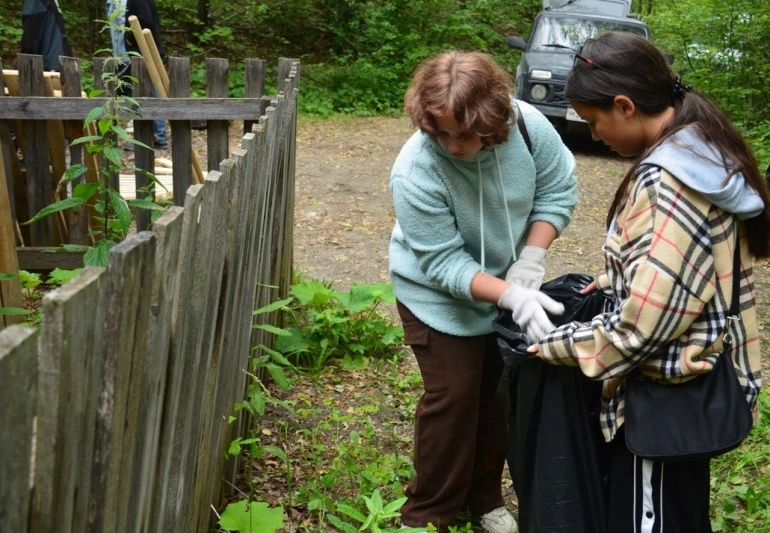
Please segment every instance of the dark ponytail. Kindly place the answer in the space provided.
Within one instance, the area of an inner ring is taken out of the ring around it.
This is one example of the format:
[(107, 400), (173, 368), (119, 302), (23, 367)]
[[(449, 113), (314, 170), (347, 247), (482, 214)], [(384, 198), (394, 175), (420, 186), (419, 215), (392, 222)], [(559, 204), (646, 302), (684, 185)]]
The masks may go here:
[(660, 143), (685, 127), (695, 128), (705, 141), (715, 146), (722, 155), (722, 163), (730, 175), (740, 172), (749, 186), (760, 195), (764, 204), (763, 213), (744, 221), (747, 231), (749, 248), (752, 255), (758, 258), (770, 257), (770, 195), (765, 181), (760, 174), (756, 158), (738, 131), (720, 109), (707, 98), (683, 84), (678, 76), (674, 76), (663, 54), (651, 43), (641, 36), (626, 32), (608, 32), (594, 40), (588, 41), (579, 54), (591, 62), (578, 61), (569, 75), (565, 92), (565, 99), (605, 110), (611, 109), (617, 95), (627, 95), (644, 114), (657, 116), (670, 107), (674, 107), (674, 118), (663, 130), (653, 146), (648, 147), (637, 159), (617, 189), (607, 217), (607, 226), (623, 206), (629, 184), (634, 177), (639, 163)]

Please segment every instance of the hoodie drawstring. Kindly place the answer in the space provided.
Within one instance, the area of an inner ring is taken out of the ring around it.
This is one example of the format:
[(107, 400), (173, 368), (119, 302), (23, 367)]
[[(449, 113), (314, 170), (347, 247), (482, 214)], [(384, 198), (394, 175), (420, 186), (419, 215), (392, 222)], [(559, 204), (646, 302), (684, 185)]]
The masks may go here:
[(481, 255), (481, 274), (485, 274), (485, 256), (484, 223), (484, 213), (483, 190), (483, 186), (480, 162), (477, 159), (477, 169), (479, 188), (479, 202), (480, 224), (480, 233)]
[(505, 189), (497, 150), (495, 147), (494, 151), (497, 167), (499, 181), (501, 186), (501, 190), (506, 217), (507, 227), (509, 236), (509, 240), (511, 248), (512, 260), (515, 260), (516, 253), (514, 239), (512, 231), (511, 221), (508, 206), (505, 197)]
[[(483, 185), (480, 161), (477, 161), (477, 168), (479, 187), (479, 202), (480, 224), (481, 256), (481, 273), (485, 274), (485, 254), (484, 221)], [(505, 199), (505, 191), (500, 164), (496, 146), (493, 150), (495, 157), (497, 168), (498, 176), (501, 188), (509, 238), (512, 254), (512, 258), (515, 258), (515, 247), (509, 211), (507, 203)]]

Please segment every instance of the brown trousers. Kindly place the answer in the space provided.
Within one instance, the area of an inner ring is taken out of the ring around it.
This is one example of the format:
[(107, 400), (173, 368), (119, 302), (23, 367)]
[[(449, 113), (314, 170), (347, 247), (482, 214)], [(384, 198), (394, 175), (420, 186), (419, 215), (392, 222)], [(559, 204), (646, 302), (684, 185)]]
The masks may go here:
[(401, 509), (402, 521), (406, 526), (419, 527), (431, 523), (444, 532), (464, 506), (473, 515), (479, 516), (503, 505), (501, 481), (505, 457), (503, 408), (495, 395), (504, 366), (493, 334), (473, 337), (461, 337), (444, 334), (422, 323), (399, 301), (397, 305), (404, 328), (404, 342), (412, 348), (420, 368), (425, 391), (417, 404), (414, 443), (414, 466), (417, 474), (405, 491), (408, 500)]

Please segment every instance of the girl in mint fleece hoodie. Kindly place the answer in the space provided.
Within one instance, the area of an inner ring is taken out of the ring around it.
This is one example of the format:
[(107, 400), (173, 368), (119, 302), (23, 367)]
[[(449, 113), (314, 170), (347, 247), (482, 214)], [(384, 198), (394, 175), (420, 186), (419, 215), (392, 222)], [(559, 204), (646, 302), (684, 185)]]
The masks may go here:
[[(432, 523), (443, 532), (463, 506), (481, 519), (482, 526), (490, 533), (515, 533), (516, 523), (503, 505), (501, 479), (504, 462), (504, 421), (502, 407), (494, 396), (503, 367), (491, 325), (499, 306), (511, 310), (514, 318), (534, 342), (554, 328), (545, 312), (560, 313), (564, 308), (538, 291), (543, 277), (546, 250), (569, 222), (577, 199), (575, 194), (574, 159), (546, 118), (533, 107), (509, 98), (509, 76), (484, 53), (447, 52), (420, 66), (405, 97), (406, 109), (419, 130), (406, 142), (393, 166), (391, 184), (397, 220), (390, 244), (390, 273), (405, 333), (405, 342), (413, 348), (426, 389), (417, 406), (414, 463), (417, 474), (406, 490), (408, 499), (402, 510), (402, 522), (417, 528)], [(515, 123), (520, 112), (531, 142), (531, 152)]]

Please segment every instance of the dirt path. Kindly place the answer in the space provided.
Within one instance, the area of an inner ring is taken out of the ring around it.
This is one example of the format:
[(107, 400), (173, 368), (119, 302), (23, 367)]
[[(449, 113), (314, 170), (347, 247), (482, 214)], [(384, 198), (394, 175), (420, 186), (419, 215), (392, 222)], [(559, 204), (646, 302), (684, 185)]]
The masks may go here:
[[(406, 118), (347, 119), (333, 122), (301, 121), (298, 130), (296, 237), (295, 262), (298, 268), (310, 278), (334, 281), (335, 287), (344, 288), (351, 283), (370, 283), (389, 280), (387, 269), (388, 243), (395, 218), (388, 186), (391, 167), (402, 145), (414, 131)], [(585, 146), (575, 150), (578, 165), (576, 172), (580, 182), (580, 200), (572, 223), (556, 243), (549, 255), (547, 267), (549, 277), (577, 271), (592, 273), (602, 267), (600, 249), (604, 234), (604, 217), (616, 185), (628, 169), (628, 162), (620, 158), (585, 150)]]

